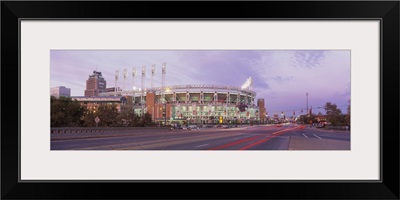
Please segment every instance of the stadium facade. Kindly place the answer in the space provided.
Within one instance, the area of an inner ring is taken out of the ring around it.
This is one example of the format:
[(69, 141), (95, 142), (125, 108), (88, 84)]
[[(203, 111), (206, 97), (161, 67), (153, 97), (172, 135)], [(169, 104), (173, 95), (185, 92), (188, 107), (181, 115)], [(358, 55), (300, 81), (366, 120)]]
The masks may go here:
[(141, 115), (145, 113), (151, 114), (154, 121), (170, 123), (180, 122), (189, 123), (215, 124), (220, 123), (264, 123), (265, 119), (265, 110), (264, 103), (260, 104), (257, 100), (258, 105), (255, 104), (256, 93), (248, 88), (244, 88), (218, 85), (176, 85), (170, 86), (154, 88), (114, 92), (101, 93), (100, 96), (125, 96), (131, 101), (134, 110), (136, 114)]

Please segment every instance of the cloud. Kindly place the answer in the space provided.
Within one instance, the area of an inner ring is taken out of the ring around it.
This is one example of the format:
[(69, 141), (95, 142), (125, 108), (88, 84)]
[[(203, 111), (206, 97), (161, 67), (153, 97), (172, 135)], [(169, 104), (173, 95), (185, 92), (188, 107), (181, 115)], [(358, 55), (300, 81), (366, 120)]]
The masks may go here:
[(321, 62), (324, 58), (327, 53), (326, 51), (317, 50), (311, 50), (303, 51), (305, 50), (301, 51), (295, 51), (292, 60), (296, 67), (303, 67), (311, 69), (312, 68), (321, 66)]
[(282, 84), (288, 81), (289, 81), (293, 80), (293, 76), (288, 76), (284, 77), (278, 76), (274, 76), (276, 77), (271, 77), (271, 80), (273, 80), (280, 84)]
[(262, 55), (262, 58), (257, 62), (253, 63), (252, 70), (263, 79), (259, 79), (270, 87), (257, 92), (257, 97), (264, 98), (268, 107), (267, 110), (274, 112), (280, 112), (285, 109), (292, 110), (297, 110), (305, 109), (306, 105), (305, 94), (307, 91), (310, 95), (309, 102), (310, 105), (322, 105), (327, 101), (343, 103), (345, 97), (350, 95), (350, 51), (294, 51), (284, 50), (282, 51), (271, 51)]
[[(140, 87), (142, 66), (146, 66), (145, 86), (149, 87), (151, 83), (151, 65), (156, 63), (156, 73), (154, 79), (155, 88), (161, 85), (161, 63), (167, 62), (166, 85), (199, 84), (206, 84), (223, 85), (240, 87), (249, 77), (253, 77), (254, 85), (253, 89), (257, 92), (257, 98), (264, 98), (268, 111), (275, 112), (305, 108), (305, 93), (309, 92), (309, 105), (322, 105), (328, 101), (339, 104), (346, 104), (350, 96), (350, 51), (306, 50), (225, 50), (150, 50), (139, 51), (121, 50), (109, 51), (93, 50), (63, 51), (51, 51), (51, 65), (50, 69), (51, 87), (63, 85), (70, 88), (73, 95), (83, 95), (87, 78), (96, 68), (102, 72), (109, 88), (115, 85), (114, 78), (116, 70), (120, 70), (120, 78), (124, 69), (128, 69), (127, 87), (132, 88), (132, 68), (136, 67), (138, 73), (135, 82), (136, 87)], [(123, 81), (121, 77), (117, 86), (123, 87)]]
[(258, 51), (222, 50), (220, 51), (184, 51), (178, 52), (179, 62), (187, 67), (188, 76), (193, 77), (194, 81), (205, 83), (224, 85), (230, 85), (239, 87), (246, 81), (248, 77), (252, 77), (257, 80), (259, 77), (251, 71), (251, 64), (261, 58), (261, 56)]

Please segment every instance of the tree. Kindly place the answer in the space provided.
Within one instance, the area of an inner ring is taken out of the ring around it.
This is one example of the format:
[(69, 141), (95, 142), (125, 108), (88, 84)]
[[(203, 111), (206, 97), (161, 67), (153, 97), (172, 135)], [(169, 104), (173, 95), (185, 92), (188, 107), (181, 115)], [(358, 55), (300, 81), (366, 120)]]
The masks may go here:
[(142, 116), (140, 116), (134, 113), (133, 106), (128, 104), (129, 105), (125, 104), (126, 105), (121, 105), (121, 110), (119, 114), (118, 113), (117, 122), (118, 126), (138, 127), (139, 126), (149, 126), (153, 125), (152, 119), (152, 115), (148, 113), (144, 113), (144, 115)]
[(152, 121), (152, 115), (148, 113), (145, 113), (143, 117), (142, 115), (142, 119), (141, 124), (143, 126), (151, 126), (153, 124)]
[(345, 124), (345, 120), (344, 115), (343, 115), (341, 110), (339, 108), (338, 109), (336, 104), (332, 104), (331, 102), (327, 102), (324, 107), (324, 108), (326, 112), (327, 117), (327, 121), (331, 123), (334, 126), (338, 126), (343, 125)]
[(51, 95), (50, 99), (51, 103), (50, 107), (51, 123), (51, 127), (79, 127), (83, 125), (84, 124), (83, 117), (86, 110), (85, 108), (81, 106), (79, 102), (68, 97), (62, 97), (57, 98)]
[(97, 115), (96, 114), (94, 111), (90, 110), (86, 110), (83, 121), (84, 121), (84, 126), (87, 127), (96, 127), (95, 119)]
[(297, 121), (303, 124), (307, 124), (316, 123), (318, 122), (317, 117), (316, 115), (312, 114), (310, 115), (300, 115), (300, 116)]
[(106, 104), (101, 104), (95, 109), (91, 110), (87, 110), (84, 117), (84, 125), (87, 127), (96, 127), (95, 117), (96, 118), (97, 116), (100, 120), (98, 124), (97, 123), (98, 127), (107, 127), (118, 126), (118, 121), (117, 116), (118, 118), (118, 110), (116, 106), (117, 105), (110, 104), (112, 105)]
[(351, 110), (350, 105), (350, 99), (349, 102), (347, 109), (347, 113), (345, 118), (346, 122), (347, 125), (350, 126), (350, 122), (352, 121), (350, 121), (351, 117), (351, 113), (350, 115)]
[(133, 107), (132, 105), (121, 105), (121, 111), (118, 116), (118, 126), (127, 126), (131, 127), (138, 126), (139, 124), (140, 119), (139, 118), (134, 112)]
[(118, 115), (119, 115), (117, 107), (113, 104), (110, 105), (106, 104), (102, 104), (104, 105), (100, 105), (97, 110), (97, 115), (100, 119), (98, 126), (107, 127), (118, 126)]

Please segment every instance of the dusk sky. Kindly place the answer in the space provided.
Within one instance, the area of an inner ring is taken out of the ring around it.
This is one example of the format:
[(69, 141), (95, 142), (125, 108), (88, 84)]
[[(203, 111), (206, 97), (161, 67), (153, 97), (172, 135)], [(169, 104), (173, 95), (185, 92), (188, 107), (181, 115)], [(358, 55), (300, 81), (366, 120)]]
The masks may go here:
[(298, 116), (301, 109), (305, 113), (306, 103), (306, 95), (308, 91), (308, 106), (313, 108), (313, 113), (325, 113), (324, 108), (317, 108), (324, 106), (326, 102), (334, 103), (341, 109), (343, 113), (347, 113), (347, 108), (350, 97), (350, 51), (344, 50), (330, 50), (326, 51), (314, 50), (189, 50), (164, 51), (148, 50), (143, 51), (131, 50), (112, 51), (100, 50), (52, 50), (50, 59), (50, 87), (64, 86), (71, 89), (71, 96), (83, 96), (87, 80), (94, 70), (100, 71), (107, 82), (107, 87), (115, 87), (115, 71), (120, 70), (119, 87), (123, 87), (123, 78), (122, 73), (124, 69), (128, 69), (127, 87), (132, 88), (132, 68), (137, 67), (136, 87), (140, 87), (142, 66), (146, 66), (146, 88), (151, 86), (151, 66), (156, 63), (156, 72), (154, 80), (154, 87), (161, 86), (161, 67), (163, 62), (167, 63), (166, 76), (166, 85), (207, 84), (232, 86), (241, 87), (248, 77), (252, 77), (254, 82), (253, 89), (257, 94), (256, 99), (264, 98), (268, 114), (286, 112), (286, 116), (291, 116), (294, 110)]

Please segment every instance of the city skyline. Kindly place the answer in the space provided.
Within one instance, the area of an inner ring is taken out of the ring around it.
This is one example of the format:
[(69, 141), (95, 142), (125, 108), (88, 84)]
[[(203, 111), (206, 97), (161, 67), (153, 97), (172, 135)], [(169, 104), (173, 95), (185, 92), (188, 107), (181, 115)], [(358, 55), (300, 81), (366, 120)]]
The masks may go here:
[(107, 82), (107, 87), (115, 87), (115, 71), (119, 70), (119, 77), (118, 87), (124, 88), (123, 72), (126, 68), (128, 72), (126, 88), (132, 88), (132, 68), (136, 67), (137, 73), (135, 83), (136, 88), (140, 88), (142, 66), (146, 66), (146, 89), (151, 86), (151, 66), (156, 64), (156, 71), (154, 79), (154, 87), (161, 86), (161, 65), (164, 61), (167, 65), (166, 74), (166, 86), (172, 85), (203, 84), (222, 85), (240, 87), (250, 76), (254, 80), (253, 89), (257, 94), (256, 99), (264, 98), (268, 114), (271, 116), (276, 113), (285, 112), (287, 116), (291, 116), (294, 110), (298, 116), (300, 109), (305, 113), (306, 103), (306, 93), (308, 93), (308, 107), (313, 109), (313, 113), (326, 113), (322, 107), (327, 102), (335, 103), (345, 114), (350, 98), (350, 51), (345, 50), (204, 50), (76, 50), (52, 50), (50, 60), (50, 87), (64, 86), (71, 89), (71, 96), (84, 96), (87, 78), (95, 71), (100, 71)]

